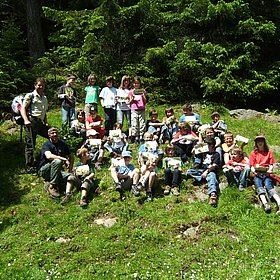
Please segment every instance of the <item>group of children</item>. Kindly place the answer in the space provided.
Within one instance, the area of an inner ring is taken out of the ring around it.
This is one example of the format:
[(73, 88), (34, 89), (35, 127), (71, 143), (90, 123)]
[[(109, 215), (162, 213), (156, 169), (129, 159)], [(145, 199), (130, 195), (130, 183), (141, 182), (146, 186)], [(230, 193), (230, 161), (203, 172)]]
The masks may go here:
[[(223, 171), (229, 183), (237, 186), (240, 191), (244, 191), (252, 174), (256, 190), (266, 213), (271, 212), (270, 200), (275, 200), (278, 206), (277, 214), (280, 214), (280, 198), (274, 186), (274, 180), (271, 176), (275, 162), (274, 156), (268, 147), (264, 136), (257, 136), (254, 141), (255, 146), (249, 157), (243, 152), (243, 148), (248, 142), (247, 138), (239, 136), (235, 137), (227, 131), (227, 125), (220, 117), (219, 112), (212, 112), (212, 123), (202, 125), (199, 115), (193, 112), (191, 104), (185, 104), (182, 108), (183, 114), (178, 120), (174, 115), (173, 108), (167, 108), (163, 119), (159, 121), (157, 110), (151, 110), (148, 121), (145, 117), (145, 109), (147, 101), (147, 91), (141, 87), (140, 77), (133, 78), (133, 85), (131, 89), (129, 76), (124, 76), (118, 89), (113, 86), (113, 77), (106, 78), (106, 86), (101, 90), (97, 83), (95, 75), (89, 75), (86, 89), (85, 110), (79, 110), (77, 114), (77, 121), (71, 122), (71, 128), (80, 136), (84, 138), (85, 142), (81, 148), (89, 152), (85, 155), (95, 164), (95, 169), (101, 169), (102, 161), (105, 151), (109, 152), (112, 162), (110, 169), (111, 177), (122, 200), (126, 189), (130, 190), (135, 196), (139, 196), (141, 191), (145, 189), (148, 201), (153, 201), (153, 189), (157, 181), (158, 166), (162, 167), (164, 171), (164, 185), (163, 192), (166, 196), (171, 193), (176, 196), (180, 195), (180, 184), (182, 180), (182, 166), (191, 167), (186, 172), (186, 178), (192, 178), (199, 182), (205, 182), (208, 190), (209, 204), (213, 206), (217, 205), (220, 192), (219, 187), (219, 174)], [(137, 154), (138, 169), (131, 162), (133, 157), (129, 145), (135, 143), (140, 145)], [(99, 99), (104, 111), (105, 124), (103, 128), (103, 119), (98, 113), (98, 105)], [(121, 131), (125, 116), (127, 120), (128, 130), (127, 135)], [(75, 95), (72, 91), (71, 96)]]

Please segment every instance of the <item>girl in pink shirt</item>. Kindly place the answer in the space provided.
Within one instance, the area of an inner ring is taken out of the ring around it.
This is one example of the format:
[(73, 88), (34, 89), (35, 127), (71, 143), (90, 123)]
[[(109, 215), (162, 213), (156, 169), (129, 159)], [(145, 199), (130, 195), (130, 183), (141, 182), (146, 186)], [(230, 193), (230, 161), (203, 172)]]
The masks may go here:
[(145, 125), (146, 121), (145, 116), (145, 109), (147, 100), (146, 99), (146, 93), (145, 89), (141, 89), (141, 82), (140, 78), (136, 76), (133, 80), (133, 88), (129, 93), (129, 101), (131, 108), (131, 141), (132, 143), (136, 141), (143, 142), (143, 136), (145, 132)]

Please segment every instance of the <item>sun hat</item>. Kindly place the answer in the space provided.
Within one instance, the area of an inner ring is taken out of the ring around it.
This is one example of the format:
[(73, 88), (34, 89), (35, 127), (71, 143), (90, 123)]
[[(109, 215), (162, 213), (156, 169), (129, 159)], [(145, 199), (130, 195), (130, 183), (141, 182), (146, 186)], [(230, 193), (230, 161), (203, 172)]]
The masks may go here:
[(92, 129), (91, 129), (87, 131), (86, 136), (94, 136), (98, 134), (99, 134), (96, 130)]
[(261, 140), (265, 140), (265, 136), (261, 135), (259, 135), (255, 137), (255, 141)]
[(212, 118), (217, 115), (220, 116), (219, 112), (215, 111), (216, 112), (213, 112), (211, 116)]
[(122, 157), (128, 157), (132, 158), (132, 153), (129, 151), (125, 151), (122, 153)]

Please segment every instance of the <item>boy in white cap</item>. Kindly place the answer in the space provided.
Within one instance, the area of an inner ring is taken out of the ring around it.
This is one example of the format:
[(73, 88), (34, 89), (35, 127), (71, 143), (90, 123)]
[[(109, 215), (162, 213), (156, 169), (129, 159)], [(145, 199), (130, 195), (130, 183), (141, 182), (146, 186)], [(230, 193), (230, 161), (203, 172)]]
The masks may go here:
[(111, 176), (114, 182), (116, 187), (116, 192), (117, 190), (120, 194), (120, 198), (122, 201), (124, 197), (123, 195), (125, 190), (130, 190), (131, 188), (132, 193), (137, 196), (140, 194), (137, 190), (136, 185), (138, 183), (139, 179), (139, 169), (135, 168), (133, 164), (131, 164), (132, 157), (132, 153), (129, 151), (124, 151), (121, 158), (117, 159), (112, 159), (112, 164), (110, 168), (111, 174)]

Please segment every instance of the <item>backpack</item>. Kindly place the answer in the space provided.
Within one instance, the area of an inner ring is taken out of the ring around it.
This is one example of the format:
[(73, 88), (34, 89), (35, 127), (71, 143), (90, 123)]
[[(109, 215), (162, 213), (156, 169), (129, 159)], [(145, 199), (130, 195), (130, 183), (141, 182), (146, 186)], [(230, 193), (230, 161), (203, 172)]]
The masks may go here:
[[(21, 125), (25, 124), (23, 118), (21, 114), (21, 110), (24, 98), (24, 95), (19, 95), (13, 98), (15, 99), (12, 100), (11, 107), (13, 112), (13, 116), (12, 117), (16, 124)], [(31, 99), (30, 105), (32, 103), (33, 97), (33, 93)]]

